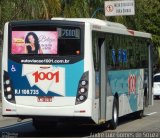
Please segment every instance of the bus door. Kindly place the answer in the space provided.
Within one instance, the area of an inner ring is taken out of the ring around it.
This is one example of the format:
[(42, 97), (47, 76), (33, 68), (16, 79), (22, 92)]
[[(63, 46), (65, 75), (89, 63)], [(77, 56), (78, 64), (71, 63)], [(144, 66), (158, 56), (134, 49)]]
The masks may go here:
[(99, 78), (100, 82), (99, 89), (100, 94), (99, 97), (99, 104), (100, 108), (98, 109), (100, 109), (99, 114), (99, 123), (105, 123), (106, 119), (106, 105), (107, 107), (106, 103), (107, 105), (106, 98), (107, 100), (106, 96), (107, 86), (106, 79), (107, 75), (106, 68), (106, 53), (105, 42), (105, 38), (100, 38), (98, 39), (99, 55), (99, 74), (100, 72)]
[(95, 97), (96, 101), (99, 106), (99, 107), (95, 109), (94, 120), (96, 120), (96, 123), (101, 124), (101, 123), (105, 123), (106, 119), (106, 109), (107, 105), (106, 98), (107, 100), (106, 95), (107, 85), (106, 80), (107, 76), (106, 67), (106, 52), (105, 43), (105, 39), (104, 35), (97, 32), (93, 32), (92, 36), (93, 54), (94, 61), (95, 75)]

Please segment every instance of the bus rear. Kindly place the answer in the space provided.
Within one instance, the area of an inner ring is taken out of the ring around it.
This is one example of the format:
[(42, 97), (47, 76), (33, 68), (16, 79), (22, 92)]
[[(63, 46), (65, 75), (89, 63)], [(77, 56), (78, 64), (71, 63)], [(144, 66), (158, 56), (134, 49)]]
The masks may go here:
[(88, 83), (89, 76), (88, 72), (84, 68), (84, 23), (79, 22), (59, 21), (19, 21), (15, 22), (5, 23), (4, 34), (3, 52), (2, 67), (2, 82), (3, 112), (3, 116), (7, 116), (25, 118), (30, 117), (35, 119), (39, 117), (44, 117), (48, 116), (53, 117), (75, 117), (73, 116), (81, 117), (79, 116), (87, 117), (91, 116), (91, 111), (89, 106), (91, 103), (88, 98), (88, 91), (89, 81)]

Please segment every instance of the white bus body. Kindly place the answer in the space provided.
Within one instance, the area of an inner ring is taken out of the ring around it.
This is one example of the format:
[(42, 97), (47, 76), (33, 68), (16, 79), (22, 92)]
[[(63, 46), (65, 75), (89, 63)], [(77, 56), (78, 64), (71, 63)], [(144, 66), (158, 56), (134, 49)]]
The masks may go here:
[[(3, 116), (26, 118), (33, 118), (35, 127), (37, 127), (42, 119), (44, 120), (50, 118), (56, 122), (67, 118), (76, 119), (87, 119), (92, 120), (97, 124), (105, 123), (106, 121), (110, 121), (112, 128), (116, 128), (118, 117), (135, 112), (142, 114), (144, 107), (144, 96), (147, 100), (148, 92), (147, 93), (148, 86), (144, 89), (145, 77), (145, 68), (148, 68), (148, 58), (145, 67), (141, 67), (144, 61), (143, 57), (139, 55), (140, 51), (137, 54), (143, 61), (140, 66), (132, 65), (129, 58), (132, 52), (127, 48), (127, 44), (133, 44), (132, 47), (137, 44), (139, 46), (144, 44), (146, 48), (149, 52), (146, 41), (151, 39), (151, 34), (130, 30), (129, 30), (123, 25), (97, 19), (65, 18), (53, 18), (49, 21), (21, 21), (6, 23), (4, 29), (2, 64), (2, 90)], [(38, 35), (40, 46), (44, 54), (35, 53), (29, 54), (24, 53), (23, 48), (19, 50), (19, 47), (25, 47), (25, 37), (29, 32), (33, 32)], [(113, 47), (118, 42), (120, 46), (122, 43), (122, 48)], [(56, 52), (50, 51), (54, 47), (56, 48)], [(136, 44), (135, 42), (132, 38), (136, 38)], [(148, 81), (152, 81), (150, 77)]]

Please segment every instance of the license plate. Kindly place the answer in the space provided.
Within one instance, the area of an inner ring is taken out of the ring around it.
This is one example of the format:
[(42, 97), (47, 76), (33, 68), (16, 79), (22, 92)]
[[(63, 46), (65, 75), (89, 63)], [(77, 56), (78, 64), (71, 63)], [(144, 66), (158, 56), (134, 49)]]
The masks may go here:
[(37, 101), (40, 102), (52, 102), (52, 97), (37, 97)]

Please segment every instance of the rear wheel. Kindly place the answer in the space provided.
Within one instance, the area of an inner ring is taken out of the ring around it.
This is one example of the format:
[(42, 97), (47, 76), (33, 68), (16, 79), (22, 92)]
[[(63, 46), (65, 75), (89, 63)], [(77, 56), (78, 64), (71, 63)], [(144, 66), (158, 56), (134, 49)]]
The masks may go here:
[(143, 118), (144, 114), (144, 110), (139, 110), (141, 111), (136, 112), (136, 119), (140, 119)]
[(154, 96), (154, 99), (160, 99), (160, 96)]
[(116, 129), (118, 124), (118, 102), (117, 98), (114, 98), (113, 106), (112, 111), (112, 120), (110, 122), (110, 129)]

